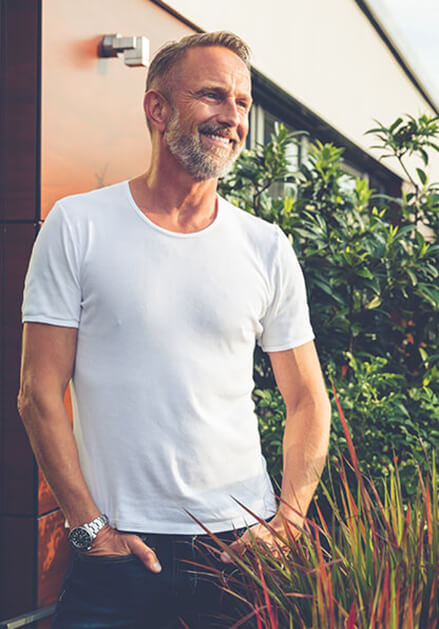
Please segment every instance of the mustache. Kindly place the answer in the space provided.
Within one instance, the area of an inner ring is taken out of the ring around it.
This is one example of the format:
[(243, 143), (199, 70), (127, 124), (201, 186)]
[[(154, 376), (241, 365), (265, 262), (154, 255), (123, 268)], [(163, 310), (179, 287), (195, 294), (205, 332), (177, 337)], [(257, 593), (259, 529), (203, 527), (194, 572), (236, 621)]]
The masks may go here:
[(199, 126), (199, 131), (202, 133), (212, 134), (219, 135), (228, 139), (238, 142), (239, 140), (235, 133), (232, 132), (228, 126), (209, 123), (204, 123)]

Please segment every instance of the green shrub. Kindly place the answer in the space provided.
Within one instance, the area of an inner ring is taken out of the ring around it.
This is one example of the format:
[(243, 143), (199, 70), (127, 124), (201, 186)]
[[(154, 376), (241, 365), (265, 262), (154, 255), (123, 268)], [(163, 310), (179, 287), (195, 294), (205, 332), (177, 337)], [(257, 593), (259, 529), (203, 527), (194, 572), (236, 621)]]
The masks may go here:
[[(350, 419), (348, 423), (362, 468), (381, 490), (381, 479), (387, 479), (395, 467), (395, 456), (398, 464), (404, 499), (415, 495), (418, 484), (417, 466), (425, 467), (439, 443), (439, 397), (428, 387), (405, 389), (405, 376), (388, 372), (386, 358), (371, 357), (367, 360), (358, 360), (347, 354), (346, 359), (350, 372), (349, 377), (336, 377), (334, 368), (327, 368), (328, 375), (333, 378), (339, 398)], [(262, 449), (276, 492), (280, 494), (282, 474), (282, 436), (285, 424), (285, 407), (282, 397), (277, 389), (255, 389), (254, 395), (259, 421)], [(347, 444), (343, 430), (336, 420), (337, 410), (333, 403), (333, 418), (330, 439), (330, 460), (335, 461), (338, 457), (338, 450), (346, 454)], [(328, 469), (323, 472), (323, 481), (328, 482)], [(320, 489), (316, 495), (321, 498)]]
[[(414, 460), (425, 463), (424, 446), (428, 452), (438, 447), (439, 387), (439, 294), (439, 185), (429, 182), (427, 173), (419, 168), (411, 175), (404, 162), (405, 155), (418, 154), (428, 166), (428, 150), (438, 150), (435, 140), (439, 137), (438, 118), (422, 116), (417, 120), (409, 116), (408, 121), (400, 118), (387, 128), (382, 125), (372, 131), (380, 138), (382, 145), (404, 168), (414, 190), (395, 198), (375, 194), (366, 180), (351, 177), (353, 186), (346, 187), (342, 161), (343, 149), (316, 141), (311, 147), (308, 160), (293, 172), (288, 159), (288, 148), (298, 135), (289, 133), (279, 124), (269, 144), (242, 153), (233, 171), (221, 182), (221, 193), (245, 210), (279, 225), (289, 237), (304, 270), (317, 346), (324, 370), (331, 373), (350, 418), (361, 461), (375, 479), (388, 475), (392, 469), (394, 452), (400, 459), (402, 476), (407, 494), (413, 493)], [(281, 444), (284, 416), (283, 402), (277, 392), (268, 358), (258, 348), (255, 353), (255, 397), (263, 447), (273, 479), (279, 482), (281, 471)], [(346, 446), (343, 435), (333, 428), (331, 439), (331, 455)]]
[[(337, 394), (348, 417), (350, 430), (363, 471), (376, 483), (377, 487), (381, 488), (381, 480), (387, 478), (395, 467), (395, 456), (397, 462), (402, 485), (402, 493), (405, 498), (413, 496), (418, 485), (417, 464), (423, 467), (427, 464), (426, 456), (431, 458), (433, 452), (439, 442), (439, 431), (433, 427), (439, 425), (439, 399), (428, 386), (418, 389), (407, 390), (405, 376), (388, 371), (388, 360), (381, 357), (371, 357), (367, 360), (358, 360), (348, 354), (346, 358), (350, 373), (348, 378), (334, 378)], [(344, 452), (347, 448), (345, 436), (339, 422), (332, 422), (330, 454), (335, 460), (337, 448)], [(328, 368), (329, 376), (334, 377), (334, 371)], [(333, 417), (335, 418), (337, 411), (334, 404)]]

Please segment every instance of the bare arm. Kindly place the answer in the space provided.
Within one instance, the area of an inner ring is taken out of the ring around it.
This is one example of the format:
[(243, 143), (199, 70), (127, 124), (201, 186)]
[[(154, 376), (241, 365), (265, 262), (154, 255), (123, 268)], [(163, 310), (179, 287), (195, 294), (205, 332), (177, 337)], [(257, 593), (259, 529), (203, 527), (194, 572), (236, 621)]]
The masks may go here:
[(93, 520), (100, 512), (91, 496), (80, 469), (77, 449), (69, 419), (64, 406), (64, 395), (72, 374), (76, 349), (77, 329), (34, 323), (24, 324), (20, 391), (18, 399), (18, 408), (30, 440), (37, 462), (47, 479), (58, 502), (72, 527)]
[[(77, 526), (93, 520), (100, 512), (90, 493), (80, 468), (78, 452), (70, 421), (64, 406), (64, 394), (72, 375), (76, 353), (77, 329), (36, 323), (25, 323), (23, 333), (23, 343), (20, 390), (18, 400), (19, 411), (30, 440), (36, 459), (71, 527)], [(123, 535), (106, 526), (98, 534), (90, 554), (121, 554), (136, 553), (149, 569), (157, 560), (155, 554), (135, 535)]]
[[(314, 344), (310, 342), (297, 348), (269, 353), (277, 385), (286, 405), (286, 423), (283, 438), (283, 475), (281, 491), (281, 499), (287, 504), (281, 503), (275, 516), (269, 523), (270, 528), (283, 536), (285, 519), (291, 523), (290, 531), (295, 537), (303, 526), (303, 522), (325, 463), (328, 448), (330, 424), (330, 405)], [(278, 541), (265, 525), (257, 524), (251, 527), (253, 536), (267, 544), (274, 555), (279, 557)], [(231, 543), (230, 548), (237, 552), (245, 552), (246, 544), (250, 542), (250, 535), (247, 530), (238, 541)], [(220, 559), (227, 563), (232, 561), (228, 553), (223, 552)]]
[[(299, 511), (305, 516), (324, 466), (328, 449), (331, 410), (316, 350), (313, 341), (293, 349), (269, 353), (277, 385), (286, 405), (286, 423), (283, 438), (283, 474), (281, 497), (286, 503)], [(282, 513), (289, 520), (301, 525), (304, 520), (285, 505), (280, 504), (278, 514)]]

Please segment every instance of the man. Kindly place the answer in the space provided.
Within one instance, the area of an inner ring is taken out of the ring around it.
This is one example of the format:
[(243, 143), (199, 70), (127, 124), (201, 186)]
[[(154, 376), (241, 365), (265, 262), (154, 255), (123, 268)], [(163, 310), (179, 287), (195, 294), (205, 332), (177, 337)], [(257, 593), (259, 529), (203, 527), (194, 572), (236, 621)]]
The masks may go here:
[[(183, 617), (192, 629), (212, 626), (204, 614), (220, 609), (211, 585), (183, 568), (183, 557), (195, 559), (194, 544), (205, 533), (195, 518), (229, 544), (232, 551), (244, 550), (251, 534), (275, 548), (272, 534), (237, 503), (237, 499), (282, 534), (287, 519), (294, 534), (299, 531), (325, 461), (329, 429), (329, 405), (313, 341), (302, 274), (286, 235), (277, 227), (232, 206), (216, 195), (217, 180), (229, 170), (245, 142), (252, 96), (247, 47), (237, 36), (221, 32), (190, 36), (166, 46), (156, 56), (149, 69), (144, 107), (152, 138), (152, 155), (149, 170), (135, 179), (60, 200), (49, 215), (37, 239), (26, 280), (23, 313), (24, 324), (22, 378), (18, 404), (37, 459), (67, 519), (75, 552), (60, 595), (53, 626), (58, 628), (113, 627), (182, 627), (177, 618)], [(277, 384), (287, 406), (282, 497), (278, 510), (261, 451), (253, 402), (252, 359), (255, 342), (269, 353)], [(63, 394), (70, 380), (74, 415), (73, 433), (64, 407)], [(230, 568), (231, 557), (223, 553), (216, 563)]]

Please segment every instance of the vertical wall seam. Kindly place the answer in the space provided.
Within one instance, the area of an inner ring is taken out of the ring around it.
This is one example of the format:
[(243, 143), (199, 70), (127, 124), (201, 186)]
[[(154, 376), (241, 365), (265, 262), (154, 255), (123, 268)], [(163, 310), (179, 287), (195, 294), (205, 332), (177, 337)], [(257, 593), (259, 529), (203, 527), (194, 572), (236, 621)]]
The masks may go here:
[[(2, 0), (0, 7), (0, 67), (4, 69), (1, 73), (0, 100), (2, 104), (0, 108), (0, 184), (2, 196), (5, 190), (5, 167), (4, 167), (6, 139), (6, 112), (7, 108), (6, 87), (6, 52), (7, 48), (6, 7), (4, 0)], [(6, 477), (4, 466), (5, 444), (5, 427), (4, 414), (5, 410), (4, 401), (4, 351), (2, 351), (0, 358), (0, 434), (1, 438), (0, 449), (0, 474), (1, 478), (0, 489), (0, 500), (1, 508), (3, 511)], [(5, 228), (2, 224), (0, 232), (0, 346), (4, 349), (4, 300), (5, 264), (4, 246), (5, 238)], [(4, 203), (1, 203), (0, 212), (0, 216), (4, 216)]]
[[(36, 69), (35, 94), (36, 106), (35, 135), (36, 139), (35, 146), (35, 211), (34, 215), (35, 219), (35, 238), (37, 233), (41, 214), (41, 116), (42, 106), (41, 102), (42, 92), (42, 0), (37, 0), (36, 14), (35, 18), (36, 38)], [(39, 480), (38, 468), (34, 457), (33, 468), (34, 466), (34, 489), (33, 493), (34, 501), (34, 531), (33, 592), (34, 608), (38, 608), (39, 582)]]

